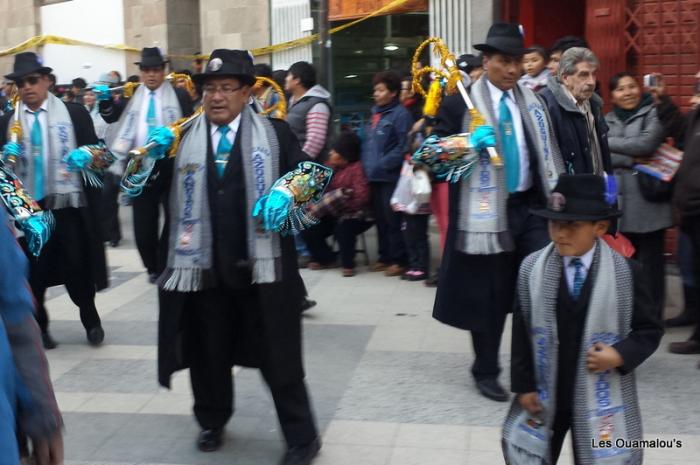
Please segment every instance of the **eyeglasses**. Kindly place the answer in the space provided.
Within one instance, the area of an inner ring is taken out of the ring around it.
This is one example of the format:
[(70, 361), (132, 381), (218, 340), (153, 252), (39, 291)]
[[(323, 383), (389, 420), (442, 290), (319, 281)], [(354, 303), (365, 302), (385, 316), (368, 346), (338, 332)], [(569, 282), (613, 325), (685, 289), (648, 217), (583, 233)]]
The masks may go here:
[(221, 92), (222, 95), (227, 97), (231, 95), (242, 88), (244, 86), (235, 87), (228, 85), (217, 86), (212, 84), (208, 84), (203, 86), (203, 90), (206, 95), (212, 96), (218, 92)]
[(18, 88), (23, 88), (25, 84), (34, 85), (35, 85), (40, 81), (41, 77), (42, 76), (33, 75), (35, 76), (29, 76), (25, 78), (21, 78), (16, 80), (15, 82)]

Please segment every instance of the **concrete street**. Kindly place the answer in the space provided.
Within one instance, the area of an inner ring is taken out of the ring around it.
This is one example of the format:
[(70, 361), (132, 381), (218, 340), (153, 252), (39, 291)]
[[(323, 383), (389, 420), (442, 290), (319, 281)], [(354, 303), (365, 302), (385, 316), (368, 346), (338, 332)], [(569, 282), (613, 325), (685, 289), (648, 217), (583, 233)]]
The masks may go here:
[[(435, 289), (366, 271), (363, 263), (356, 278), (342, 278), (339, 270), (303, 271), (310, 296), (319, 302), (304, 318), (307, 379), (324, 444), (317, 465), (501, 465), (500, 426), (509, 405), (486, 400), (476, 392), (469, 370), (473, 355), (468, 333), (446, 327), (430, 318)], [(60, 347), (49, 352), (51, 375), (66, 424), (65, 440), (67, 465), (221, 465), (276, 465), (284, 449), (271, 398), (257, 371), (235, 368), (236, 412), (226, 431), (226, 443), (220, 452), (206, 454), (196, 451), (195, 442), (199, 429), (191, 413), (192, 400), (188, 372), (177, 373), (171, 392), (160, 389), (156, 381), (157, 297), (155, 285), (149, 285), (131, 237), (131, 211), (123, 209), (125, 239), (120, 247), (108, 251), (113, 286), (96, 299), (106, 333), (105, 345), (95, 349), (87, 345), (77, 311), (62, 288), (52, 288), (47, 305), (52, 320), (51, 330)], [(655, 355), (636, 371), (646, 438), (682, 439), (682, 449), (648, 449), (645, 465), (697, 465), (700, 454), (700, 371), (696, 367), (700, 357), (671, 355), (666, 348), (669, 342), (687, 339), (690, 329), (668, 331)], [(502, 344), (503, 382), (509, 386), (510, 325)], [(676, 278), (670, 277), (669, 315), (678, 311), (679, 286)], [(573, 463), (567, 440), (567, 450), (559, 463)], [(369, 249), (375, 250), (374, 236), (367, 234)]]

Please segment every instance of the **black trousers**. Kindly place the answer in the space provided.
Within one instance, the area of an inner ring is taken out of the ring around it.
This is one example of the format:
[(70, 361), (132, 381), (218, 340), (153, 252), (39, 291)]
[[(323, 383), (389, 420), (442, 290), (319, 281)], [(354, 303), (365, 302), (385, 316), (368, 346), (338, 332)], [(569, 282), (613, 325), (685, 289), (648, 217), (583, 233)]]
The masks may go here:
[[(546, 220), (530, 213), (530, 194), (526, 192), (509, 196), (507, 207), (508, 221), (509, 228), (515, 243), (515, 252), (509, 252), (504, 263), (504, 269), (487, 271), (502, 274), (504, 280), (508, 281), (507, 286), (512, 289), (516, 288), (518, 269), (523, 259), (528, 255), (546, 246), (550, 241), (548, 233)], [(505, 308), (494, 308), (488, 327), (485, 331), (471, 331), (475, 358), (472, 368), (472, 374), (477, 381), (487, 379), (495, 379), (500, 375), (499, 351), (504, 325), (507, 313), (512, 312), (514, 303), (511, 298), (506, 300), (502, 304)]]
[[(167, 246), (165, 242), (163, 232), (169, 225), (168, 192), (164, 189), (160, 189), (158, 181), (162, 180), (163, 173), (161, 173), (154, 186), (150, 189), (146, 189), (141, 195), (133, 199), (133, 221), (135, 240), (139, 254), (148, 273), (161, 273), (166, 263), (160, 263), (159, 257), (165, 257)], [(162, 231), (159, 225), (161, 206), (165, 217), (164, 225)]]
[[(52, 211), (55, 219), (55, 228), (49, 240), (38, 258), (27, 253), (30, 263), (30, 271), (29, 282), (34, 298), (37, 304), (36, 319), (42, 333), (47, 333), (49, 324), (49, 319), (45, 304), (45, 293), (50, 284), (58, 278), (64, 285), (72, 302), (79, 308), (81, 321), (86, 331), (102, 324), (94, 302), (96, 290), (90, 273), (91, 265), (90, 258), (87, 252), (88, 238), (81, 211), (76, 208), (66, 208)], [(21, 242), (26, 252), (26, 242)]]
[(409, 268), (413, 270), (420, 271), (428, 273), (430, 264), (430, 248), (428, 236), (428, 223), (430, 216), (426, 214), (414, 215), (404, 214), (404, 236), (409, 259)]
[(103, 241), (120, 241), (122, 238), (119, 216), (119, 205), (118, 198), (120, 187), (120, 177), (108, 171), (104, 176), (104, 183), (101, 200), (101, 216), (100, 221), (102, 237)]
[[(186, 308), (189, 313), (189, 330), (191, 334), (189, 361), (191, 382), (194, 396), (194, 414), (202, 429), (223, 428), (234, 412), (233, 376), (232, 372), (234, 341), (235, 312), (251, 306), (258, 310), (258, 296), (252, 293), (235, 292), (221, 288), (214, 288), (205, 291), (190, 293), (187, 298)], [(298, 382), (282, 386), (271, 384), (267, 376), (267, 366), (262, 366), (261, 373), (268, 385), (277, 411), (278, 419), (286, 441), (289, 446), (307, 445), (317, 436), (317, 432), (305, 383), (301, 373)]]
[[(692, 245), (692, 262), (693, 272), (696, 282), (694, 289), (700, 299), (700, 216), (694, 216), (690, 217), (682, 217), (681, 227), (688, 236)], [(690, 339), (700, 342), (700, 305), (696, 305), (693, 309), (696, 313), (696, 326)]]
[(370, 183), (373, 211), (377, 228), (378, 242), (378, 261), (387, 264), (397, 264), (403, 266), (407, 264), (407, 255), (403, 235), (401, 229), (402, 215), (394, 211), (390, 205), (390, 200), (397, 183)]
[[(554, 420), (550, 445), (551, 459), (551, 464), (556, 464), (559, 458), (567, 432), (571, 429), (572, 412), (568, 409), (557, 409)], [(576, 451), (574, 447), (574, 463), (579, 463), (576, 455)], [(572, 439), (574, 433), (572, 428)]]
[(336, 218), (332, 216), (326, 216), (322, 218), (320, 223), (308, 229), (304, 230), (301, 234), (308, 248), (313, 260), (322, 264), (327, 264), (332, 262), (336, 259), (336, 255), (326, 240), (329, 236), (334, 235), (339, 247), (341, 262), (343, 268), (355, 268), (356, 242), (357, 236), (370, 228), (372, 223), (364, 220), (356, 219), (348, 219), (340, 221)]
[(636, 250), (634, 258), (641, 263), (649, 285), (655, 308), (655, 317), (662, 321), (665, 301), (665, 261), (664, 256), (665, 234), (665, 229), (648, 233), (631, 233), (623, 232), (624, 235), (629, 238)]

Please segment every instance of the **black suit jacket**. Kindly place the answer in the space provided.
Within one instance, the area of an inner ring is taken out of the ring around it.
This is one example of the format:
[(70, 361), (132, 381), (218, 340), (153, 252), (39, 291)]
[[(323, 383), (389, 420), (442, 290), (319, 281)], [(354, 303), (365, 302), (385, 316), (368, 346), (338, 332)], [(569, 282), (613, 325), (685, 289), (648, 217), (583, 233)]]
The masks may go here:
[[(127, 105), (129, 101), (129, 99), (123, 97), (118, 100), (99, 101), (99, 110), (100, 114), (105, 121), (110, 124), (118, 121)], [(174, 87), (183, 117), (189, 116), (194, 112), (192, 99), (188, 92), (180, 88)]]
[[(588, 307), (592, 291), (592, 283), (597, 271), (594, 266), (588, 273), (579, 300), (575, 301), (570, 297), (564, 274), (562, 273), (556, 311), (559, 343), (559, 358), (557, 372), (557, 409), (566, 409), (571, 406), (575, 377)], [(647, 283), (640, 264), (632, 260), (628, 260), (632, 271), (634, 300), (630, 335), (612, 346), (620, 353), (624, 363), (618, 370), (621, 374), (629, 374), (655, 351), (663, 334), (661, 323), (655, 316), (655, 306)], [(513, 315), (511, 373), (511, 390), (516, 393), (533, 392), (537, 390), (532, 352), (529, 322), (524, 321), (518, 300)]]

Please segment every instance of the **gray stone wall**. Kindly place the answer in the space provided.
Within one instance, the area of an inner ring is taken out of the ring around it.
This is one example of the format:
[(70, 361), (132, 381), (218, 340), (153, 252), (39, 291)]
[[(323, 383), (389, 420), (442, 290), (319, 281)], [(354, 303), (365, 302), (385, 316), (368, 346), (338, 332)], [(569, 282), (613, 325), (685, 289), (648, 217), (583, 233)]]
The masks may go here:
[(208, 53), (217, 48), (244, 49), (250, 49), (269, 45), (269, 30), (270, 26), (269, 11), (269, 0), (200, 0), (200, 18), (202, 45), (202, 52)]
[[(33, 36), (40, 34), (39, 17), (39, 12), (37, 3), (33, 0), (0, 0), (0, 49), (3, 50), (14, 46)], [(3, 75), (8, 73), (11, 69), (14, 60), (12, 56), (0, 57), (0, 71)]]

